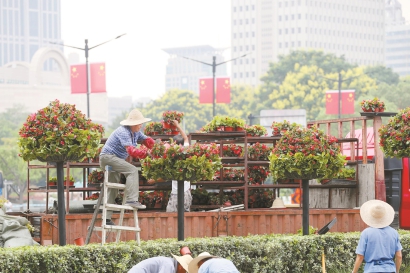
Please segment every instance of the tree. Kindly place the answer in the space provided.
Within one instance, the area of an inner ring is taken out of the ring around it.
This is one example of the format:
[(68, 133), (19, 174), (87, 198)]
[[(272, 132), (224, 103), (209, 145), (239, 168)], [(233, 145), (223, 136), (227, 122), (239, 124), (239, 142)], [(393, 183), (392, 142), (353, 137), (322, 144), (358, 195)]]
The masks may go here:
[(22, 124), (23, 124), (27, 117), (29, 113), (24, 110), (24, 106), (20, 105), (14, 105), (13, 107), (9, 108), (4, 112), (0, 113), (0, 145), (4, 144), (3, 138), (16, 137), (18, 137), (18, 131), (21, 125)]
[(294, 71), (296, 64), (300, 67), (307, 66), (314, 66), (322, 70), (324, 74), (335, 73), (343, 70), (345, 71), (354, 67), (354, 66), (346, 62), (343, 55), (340, 58), (333, 54), (327, 53), (326, 54), (322, 51), (310, 50), (301, 50), (297, 51), (293, 51), (287, 55), (281, 55), (277, 58), (280, 60), (276, 63), (271, 63), (266, 75), (261, 78), (261, 81), (266, 85), (273, 83), (281, 84), (284, 80), (289, 72)]
[(389, 85), (396, 85), (398, 84), (400, 79), (399, 74), (395, 73), (391, 68), (388, 68), (384, 66), (378, 65), (380, 66), (370, 66), (365, 68), (364, 73), (365, 73), (376, 80), (377, 80), (378, 84), (383, 83), (385, 83)]

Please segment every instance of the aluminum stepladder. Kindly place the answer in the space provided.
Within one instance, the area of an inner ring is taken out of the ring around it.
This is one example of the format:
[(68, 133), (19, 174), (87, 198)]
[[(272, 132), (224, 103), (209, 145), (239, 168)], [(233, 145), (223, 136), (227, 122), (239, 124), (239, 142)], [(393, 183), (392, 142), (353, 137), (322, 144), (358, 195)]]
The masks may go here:
[[(111, 188), (121, 190), (125, 190), (125, 184), (115, 183), (108, 182), (109, 171), (113, 171), (112, 170), (111, 166), (106, 166), (104, 176), (104, 181), (102, 184), (102, 188), (95, 208), (90, 227), (88, 227), (88, 231), (85, 244), (88, 244), (90, 240), (93, 231), (102, 231), (101, 239), (102, 238), (101, 244), (104, 244), (106, 239), (107, 231), (112, 232), (116, 232), (116, 242), (119, 242), (120, 237), (123, 230), (128, 231), (132, 231), (136, 232), (136, 240), (139, 246), (140, 244), (140, 233), (141, 229), (139, 227), (137, 209), (130, 206), (125, 205), (126, 198), (124, 194), (122, 205), (112, 204), (108, 204), (107, 200), (108, 192), (108, 188)], [(107, 210), (120, 210), (120, 216), (118, 225), (106, 225), (107, 214)], [(124, 214), (124, 210), (132, 210), (134, 219), (134, 226), (123, 226)], [(95, 227), (95, 223), (100, 210), (102, 210), (102, 222), (101, 227)]]

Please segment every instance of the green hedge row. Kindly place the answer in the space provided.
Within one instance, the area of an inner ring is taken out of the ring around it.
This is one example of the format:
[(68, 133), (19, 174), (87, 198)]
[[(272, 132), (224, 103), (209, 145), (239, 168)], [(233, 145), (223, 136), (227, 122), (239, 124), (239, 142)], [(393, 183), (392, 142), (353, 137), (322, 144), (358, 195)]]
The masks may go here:
[[(255, 235), (244, 237), (189, 238), (182, 242), (175, 239), (163, 239), (152, 241), (142, 241), (140, 248), (135, 241), (105, 244), (91, 244), (84, 246), (67, 245), (63, 247), (57, 246), (45, 246), (10, 248), (0, 249), (0, 271), (4, 273), (22, 272), (26, 273), (53, 272), (57, 273), (64, 272), (126, 272), (134, 265), (147, 258), (157, 256), (168, 256), (172, 253), (178, 255), (180, 247), (187, 245), (195, 256), (204, 251), (232, 260), (241, 273), (256, 273), (289, 272), (293, 273), (322, 272), (322, 251), (324, 249), (327, 273), (343, 273), (351, 272), (356, 257), (355, 252), (360, 233), (329, 233), (325, 235), (312, 235), (308, 236), (290, 235)], [(410, 231), (399, 231), (403, 250), (403, 264), (400, 272), (410, 272)]]

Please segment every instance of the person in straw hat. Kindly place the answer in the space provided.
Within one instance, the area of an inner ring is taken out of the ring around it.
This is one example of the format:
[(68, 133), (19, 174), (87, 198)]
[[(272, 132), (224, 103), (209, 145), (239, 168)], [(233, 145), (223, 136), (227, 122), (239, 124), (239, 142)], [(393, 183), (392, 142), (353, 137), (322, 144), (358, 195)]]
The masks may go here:
[[(108, 181), (118, 183), (120, 180), (120, 172), (126, 177), (125, 189), (126, 199), (126, 204), (135, 208), (141, 209), (145, 209), (145, 206), (138, 201), (139, 194), (138, 171), (137, 167), (128, 162), (129, 156), (127, 149), (128, 146), (136, 146), (138, 141), (143, 141), (144, 146), (150, 146), (155, 141), (145, 135), (140, 131), (142, 124), (151, 120), (150, 118), (145, 118), (139, 110), (135, 109), (131, 111), (126, 119), (120, 122), (121, 125), (110, 135), (102, 149), (100, 156), (100, 166), (103, 171), (107, 165), (111, 166), (113, 171), (109, 173)], [(107, 203), (114, 203), (118, 193), (118, 189), (108, 189)], [(114, 225), (111, 219), (112, 211), (107, 211), (107, 225)]]
[(202, 252), (188, 264), (188, 273), (239, 273), (238, 269), (235, 266), (232, 261), (212, 255), (207, 252)]
[(388, 203), (378, 200), (369, 200), (362, 205), (360, 209), (360, 215), (362, 219), (369, 227), (362, 231), (356, 251), (357, 256), (352, 273), (357, 273), (363, 261), (366, 263), (364, 269), (364, 273), (373, 272), (399, 272), (402, 261), (402, 248), (397, 231), (389, 226), (393, 222), (395, 211)]

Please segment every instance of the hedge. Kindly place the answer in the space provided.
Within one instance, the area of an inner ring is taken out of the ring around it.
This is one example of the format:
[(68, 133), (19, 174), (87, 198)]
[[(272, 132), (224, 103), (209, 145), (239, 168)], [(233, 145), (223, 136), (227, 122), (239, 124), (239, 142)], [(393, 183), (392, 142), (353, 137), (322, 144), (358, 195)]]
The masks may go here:
[[(356, 257), (355, 252), (360, 233), (356, 232), (353, 233), (330, 233), (323, 235), (311, 235), (307, 236), (274, 234), (270, 235), (252, 235), (244, 237), (187, 238), (184, 242), (173, 239), (160, 239), (152, 241), (142, 241), (140, 247), (133, 241), (106, 244), (102, 246), (98, 244), (91, 244), (83, 246), (70, 245), (62, 246), (41, 246), (10, 248), (0, 248), (0, 271), (6, 273), (22, 272), (26, 273), (53, 272), (57, 273), (64, 272), (126, 272), (134, 265), (147, 258), (157, 256), (168, 256), (172, 253), (178, 255), (180, 247), (188, 246), (195, 256), (204, 251), (232, 260), (241, 273), (256, 273), (289, 272), (293, 273), (322, 272), (322, 249), (325, 253), (326, 269), (327, 273), (343, 273), (351, 272)], [(410, 231), (399, 230), (401, 242), (403, 247), (403, 263), (400, 272), (410, 272)]]

